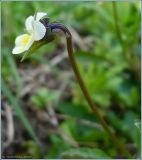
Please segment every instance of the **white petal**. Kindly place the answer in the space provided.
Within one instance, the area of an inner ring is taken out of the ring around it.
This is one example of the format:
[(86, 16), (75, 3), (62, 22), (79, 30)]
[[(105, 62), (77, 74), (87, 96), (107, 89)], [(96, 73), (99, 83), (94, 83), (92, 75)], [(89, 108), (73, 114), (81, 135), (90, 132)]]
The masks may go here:
[(34, 42), (34, 35), (32, 34), (26, 46), (25, 45), (25, 50), (27, 50), (31, 47)]
[(46, 13), (42, 12), (37, 12), (36, 17), (37, 22), (38, 21), (43, 17), (47, 15)]
[(40, 22), (38, 21), (34, 21), (34, 38), (36, 41), (40, 40), (45, 36), (46, 30), (45, 26)]
[(34, 17), (33, 16), (29, 16), (26, 20), (25, 24), (26, 28), (26, 30), (30, 33), (34, 32), (33, 31), (33, 25)]
[(25, 47), (21, 46), (16, 46), (12, 51), (13, 54), (19, 54), (25, 51)]

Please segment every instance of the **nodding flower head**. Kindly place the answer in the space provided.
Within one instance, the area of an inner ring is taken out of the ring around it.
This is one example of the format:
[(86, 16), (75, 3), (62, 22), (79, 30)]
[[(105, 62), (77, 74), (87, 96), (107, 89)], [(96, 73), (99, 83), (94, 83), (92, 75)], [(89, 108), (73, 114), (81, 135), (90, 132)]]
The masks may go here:
[(22, 61), (32, 53), (36, 50), (38, 49), (45, 44), (50, 42), (55, 39), (56, 34), (61, 30), (65, 33), (67, 37), (71, 35), (69, 31), (63, 24), (55, 22), (49, 24), (49, 18), (42, 18), (48, 14), (41, 12), (37, 12), (34, 16), (30, 16), (26, 19), (25, 24), (26, 29), (27, 33), (21, 35), (16, 38), (15, 42), (15, 46), (13, 50), (12, 51), (13, 54), (19, 54), (25, 52), (24, 56), (23, 56), (21, 61)]
[(23, 34), (17, 37), (15, 41), (15, 47), (12, 52), (13, 54), (17, 54), (22, 53), (28, 50), (32, 46), (35, 41), (39, 41), (39, 40), (43, 39), (44, 35), (45, 37), (46, 32), (46, 28), (42, 22), (41, 24), (41, 19), (48, 14), (41, 12), (37, 12), (34, 16), (30, 16), (26, 19), (25, 23), (26, 31), (27, 29), (27, 34)]

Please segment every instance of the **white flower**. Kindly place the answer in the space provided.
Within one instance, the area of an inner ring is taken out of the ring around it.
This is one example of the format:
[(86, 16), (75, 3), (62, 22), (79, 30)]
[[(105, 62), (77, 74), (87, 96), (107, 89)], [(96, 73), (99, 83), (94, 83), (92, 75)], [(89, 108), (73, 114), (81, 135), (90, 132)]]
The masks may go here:
[(28, 33), (29, 34), (23, 34), (17, 37), (15, 41), (15, 47), (12, 52), (14, 54), (18, 54), (28, 50), (32, 45), (35, 42), (33, 41), (38, 41), (42, 39), (45, 36), (46, 30), (45, 26), (40, 22), (40, 19), (47, 14), (42, 12), (37, 12), (36, 16), (30, 16), (27, 18), (25, 23), (26, 29)]

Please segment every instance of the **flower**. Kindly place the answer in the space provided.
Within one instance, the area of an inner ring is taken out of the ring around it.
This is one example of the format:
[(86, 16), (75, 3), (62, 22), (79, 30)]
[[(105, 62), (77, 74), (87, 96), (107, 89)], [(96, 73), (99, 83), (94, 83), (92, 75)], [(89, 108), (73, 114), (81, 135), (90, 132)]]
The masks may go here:
[(34, 41), (38, 41), (42, 39), (45, 35), (46, 33), (46, 29), (44, 25), (40, 22), (40, 19), (46, 15), (46, 13), (41, 12), (37, 12), (34, 16), (30, 16), (26, 19), (25, 23), (26, 29), (28, 33), (27, 34), (23, 34), (17, 37), (15, 41), (15, 47), (12, 51), (13, 54), (17, 54), (27, 51), (31, 47), (34, 42)]

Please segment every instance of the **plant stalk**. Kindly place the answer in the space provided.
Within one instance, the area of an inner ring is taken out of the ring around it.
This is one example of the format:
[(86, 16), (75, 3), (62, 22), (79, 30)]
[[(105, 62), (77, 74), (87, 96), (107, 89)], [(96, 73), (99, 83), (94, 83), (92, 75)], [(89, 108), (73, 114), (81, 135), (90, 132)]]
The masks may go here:
[(115, 24), (116, 33), (118, 37), (119, 41), (122, 46), (123, 50), (124, 49), (123, 40), (120, 29), (119, 24), (118, 16), (117, 12), (117, 8), (115, 2), (114, 1), (112, 2), (113, 8), (113, 13)]
[(125, 147), (118, 139), (114, 134), (111, 129), (110, 129), (108, 125), (103, 118), (97, 108), (94, 104), (94, 102), (93, 102), (85, 84), (82, 78), (78, 68), (77, 63), (74, 56), (72, 42), (72, 37), (70, 31), (62, 24), (51, 24), (51, 29), (55, 29), (56, 28), (60, 29), (64, 32), (66, 36), (67, 46), (68, 54), (73, 70), (78, 81), (80, 85), (82, 91), (89, 105), (89, 106), (97, 118), (100, 122), (104, 129), (108, 134), (110, 137), (110, 138), (115, 145), (124, 157), (131, 158), (131, 156), (130, 154)]

